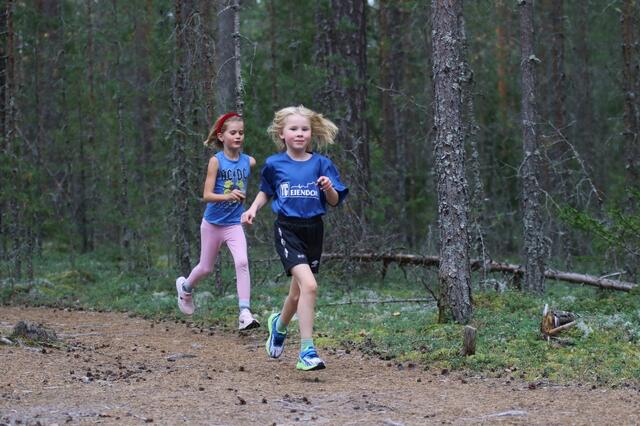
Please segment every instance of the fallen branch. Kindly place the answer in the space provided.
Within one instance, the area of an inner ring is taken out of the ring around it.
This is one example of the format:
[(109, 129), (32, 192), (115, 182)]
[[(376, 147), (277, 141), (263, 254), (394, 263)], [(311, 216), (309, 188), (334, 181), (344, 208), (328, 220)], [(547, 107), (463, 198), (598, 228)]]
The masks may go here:
[(556, 335), (557, 334), (561, 331), (565, 330), (572, 327), (576, 325), (577, 324), (576, 320), (571, 322), (567, 323), (560, 326), (552, 329), (547, 332), (547, 335), (552, 336)]
[[(439, 266), (440, 260), (438, 256), (424, 256), (405, 254), (384, 254), (366, 253), (354, 254), (324, 253), (322, 259), (329, 260), (346, 260), (364, 262), (382, 262), (385, 267), (392, 262), (401, 265), (434, 266)], [(545, 269), (545, 278), (574, 283), (585, 284), (602, 288), (618, 290), (627, 292), (633, 290), (638, 285), (634, 283), (572, 272), (566, 272), (549, 269)], [(484, 261), (477, 259), (471, 261), (470, 264), (472, 270), (484, 269), (488, 272), (505, 272), (520, 276), (524, 275), (524, 269), (521, 265), (492, 261)]]
[(373, 300), (360, 300), (340, 302), (335, 302), (323, 304), (319, 304), (318, 307), (339, 306), (345, 305), (366, 304), (377, 304), (400, 303), (423, 303), (432, 302), (435, 300), (431, 298), (410, 298), (406, 299), (395, 299)]

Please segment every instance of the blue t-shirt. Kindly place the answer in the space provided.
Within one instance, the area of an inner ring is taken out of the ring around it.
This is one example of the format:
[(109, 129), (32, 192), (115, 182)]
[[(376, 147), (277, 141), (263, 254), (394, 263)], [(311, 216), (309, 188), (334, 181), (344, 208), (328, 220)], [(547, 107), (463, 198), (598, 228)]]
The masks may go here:
[(325, 194), (316, 183), (320, 176), (328, 176), (339, 196), (338, 204), (342, 202), (348, 193), (348, 189), (340, 180), (339, 173), (329, 158), (313, 152), (310, 159), (303, 161), (293, 160), (285, 151), (271, 156), (267, 159), (262, 169), (261, 176), (260, 190), (272, 198), (272, 210), (277, 214), (289, 217), (308, 218), (325, 214), (327, 209)]
[[(217, 194), (226, 194), (236, 189), (246, 193), (247, 183), (250, 172), (250, 157), (242, 152), (237, 160), (230, 160), (225, 156), (223, 150), (215, 154), (219, 165), (213, 192)], [(244, 210), (243, 203), (236, 201), (208, 202), (204, 214), (204, 219), (211, 224), (220, 225), (231, 225), (240, 224), (240, 219)]]

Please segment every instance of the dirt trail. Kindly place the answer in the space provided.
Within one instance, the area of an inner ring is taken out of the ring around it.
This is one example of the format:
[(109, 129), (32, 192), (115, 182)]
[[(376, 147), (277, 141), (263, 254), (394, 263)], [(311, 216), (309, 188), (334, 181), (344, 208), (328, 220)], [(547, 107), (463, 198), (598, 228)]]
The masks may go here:
[(264, 351), (264, 328), (246, 335), (189, 328), (183, 323), (147, 321), (124, 314), (69, 311), (34, 308), (0, 307), (0, 334), (6, 336), (18, 320), (30, 320), (51, 327), (70, 349), (45, 348), (45, 352), (20, 347), (0, 346), (0, 424), (144, 424), (289, 424), (390, 425), (502, 423), (509, 424), (640, 424), (640, 396), (638, 390), (547, 386), (531, 387), (524, 382), (468, 377), (458, 373), (446, 374), (414, 368), (399, 369), (398, 365), (343, 351), (321, 351), (329, 368), (318, 372), (299, 372), (294, 369), (296, 352), (293, 343), (279, 360), (269, 360)]

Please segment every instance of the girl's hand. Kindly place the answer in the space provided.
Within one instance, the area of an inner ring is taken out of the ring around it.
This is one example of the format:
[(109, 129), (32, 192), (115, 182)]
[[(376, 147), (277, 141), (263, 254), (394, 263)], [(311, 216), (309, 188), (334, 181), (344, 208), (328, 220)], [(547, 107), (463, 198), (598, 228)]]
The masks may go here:
[(250, 209), (246, 211), (241, 215), (241, 224), (247, 224), (252, 225), (255, 217), (256, 213)]
[(321, 190), (325, 192), (333, 188), (332, 182), (329, 178), (325, 176), (322, 176), (318, 178), (317, 183)]
[(243, 202), (246, 197), (246, 194), (241, 191), (237, 189), (233, 190), (227, 194), (226, 193), (228, 202), (229, 201), (236, 202)]

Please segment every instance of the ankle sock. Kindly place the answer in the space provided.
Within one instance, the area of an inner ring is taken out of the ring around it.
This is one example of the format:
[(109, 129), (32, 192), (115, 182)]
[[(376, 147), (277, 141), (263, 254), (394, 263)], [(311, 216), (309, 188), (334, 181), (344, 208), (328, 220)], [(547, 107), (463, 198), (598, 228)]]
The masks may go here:
[(239, 310), (242, 311), (243, 309), (247, 309), (250, 310), (250, 304), (249, 300), (241, 299), (239, 301)]
[(276, 331), (279, 333), (286, 333), (287, 327), (283, 324), (281, 320), (281, 316), (279, 316), (276, 323)]
[(191, 293), (193, 291), (193, 287), (187, 282), (185, 281), (182, 285), (183, 291), (185, 291), (187, 293)]
[(302, 338), (300, 342), (300, 352), (302, 352), (310, 348), (312, 348), (314, 347), (313, 338)]

